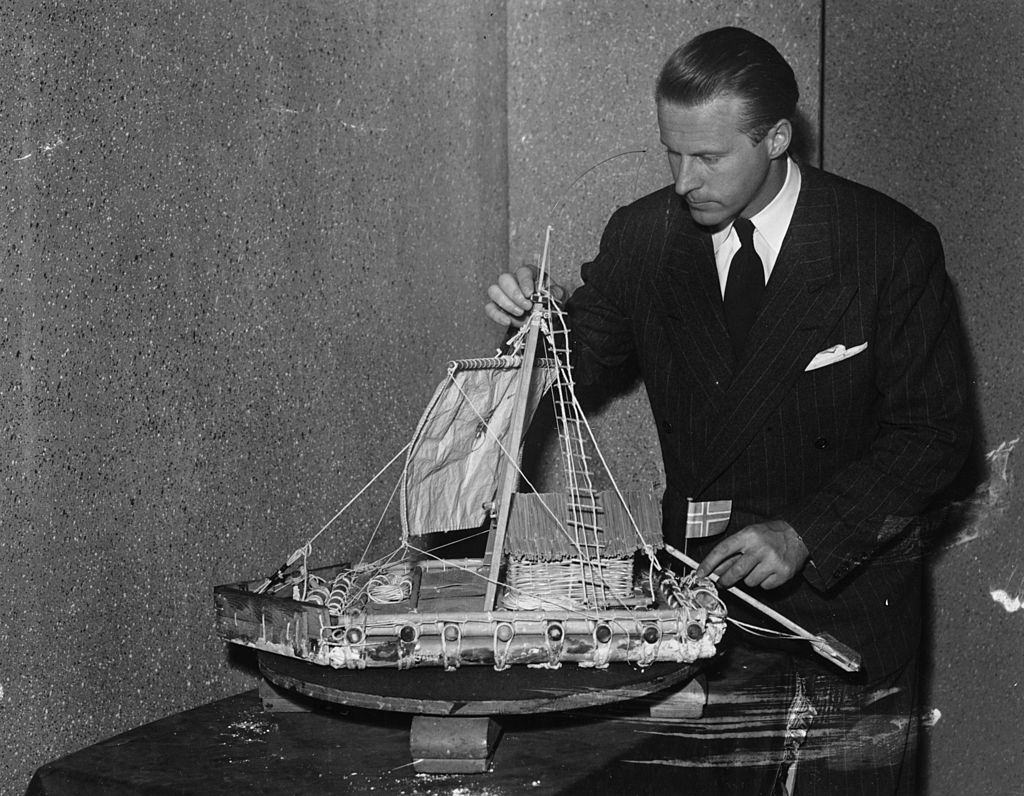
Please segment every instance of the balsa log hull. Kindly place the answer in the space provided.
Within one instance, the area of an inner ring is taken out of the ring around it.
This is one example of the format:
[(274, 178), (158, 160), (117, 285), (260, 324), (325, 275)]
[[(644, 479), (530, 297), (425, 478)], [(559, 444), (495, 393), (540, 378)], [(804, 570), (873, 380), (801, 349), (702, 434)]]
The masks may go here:
[(581, 611), (564, 609), (479, 611), (479, 595), (441, 585), (429, 595), (425, 589), (403, 603), (384, 606), (369, 605), (338, 617), (325, 607), (282, 596), (253, 593), (251, 583), (216, 587), (215, 596), (218, 635), (230, 642), (323, 666), (347, 669), (437, 667), (450, 670), (465, 666), (489, 666), (501, 671), (515, 665), (554, 668), (567, 664), (598, 668), (624, 661), (643, 668), (657, 662), (689, 663), (712, 656), (724, 630), (724, 620), (698, 606), (636, 608), (629, 606)]

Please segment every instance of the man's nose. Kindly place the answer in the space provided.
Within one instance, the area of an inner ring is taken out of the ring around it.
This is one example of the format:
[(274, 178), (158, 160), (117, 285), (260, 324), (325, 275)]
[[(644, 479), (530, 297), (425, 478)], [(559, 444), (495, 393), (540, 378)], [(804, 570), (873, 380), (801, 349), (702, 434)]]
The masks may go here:
[(684, 196), (699, 186), (699, 182), (692, 166), (684, 160), (680, 163), (675, 180), (675, 191), (679, 196)]

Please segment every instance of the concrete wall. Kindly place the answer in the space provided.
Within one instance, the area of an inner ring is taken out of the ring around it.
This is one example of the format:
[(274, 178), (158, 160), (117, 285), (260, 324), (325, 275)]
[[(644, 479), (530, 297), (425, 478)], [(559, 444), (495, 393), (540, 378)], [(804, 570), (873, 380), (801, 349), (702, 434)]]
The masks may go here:
[[(272, 571), (404, 445), (449, 356), (493, 332), (480, 311), (482, 290), (507, 253), (504, 10), (498, 2), (343, 2), (4, 3), (1, 11), (0, 242), (0, 451), (0, 792), (21, 793), (33, 769), (52, 758), (147, 721), (253, 685), (212, 632), (212, 586)], [(323, 563), (360, 555), (378, 517), (372, 502), (360, 503), (316, 547)], [(372, 496), (385, 503), (394, 478)]]
[(1024, 537), (1020, 533), (1024, 503), (1016, 486), (1024, 471), (1017, 447), (1024, 431), (1024, 363), (1021, 358), (1024, 243), (1019, 224), (1024, 208), (1024, 27), (1019, 1), (999, 0), (972, 2), (905, 0), (848, 0), (827, 5), (825, 32), (824, 147), (826, 167), (895, 195), (937, 225), (944, 238), (948, 269), (957, 286), (974, 361), (982, 486), (975, 496), (957, 508), (957, 521), (936, 544), (932, 561), (931, 678), (925, 713), (935, 724), (929, 736), (929, 794), (1003, 794), (1020, 792), (1024, 771), (1019, 739), (1024, 713)]

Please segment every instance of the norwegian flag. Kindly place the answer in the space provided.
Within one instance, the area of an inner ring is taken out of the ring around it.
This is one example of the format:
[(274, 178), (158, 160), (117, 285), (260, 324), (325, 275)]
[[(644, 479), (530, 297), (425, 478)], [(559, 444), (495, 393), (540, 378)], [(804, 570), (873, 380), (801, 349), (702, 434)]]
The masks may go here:
[(690, 501), (688, 504), (686, 534), (686, 538), (704, 538), (716, 535), (724, 532), (730, 520), (732, 500), (722, 500), (720, 501), (706, 501), (696, 502)]

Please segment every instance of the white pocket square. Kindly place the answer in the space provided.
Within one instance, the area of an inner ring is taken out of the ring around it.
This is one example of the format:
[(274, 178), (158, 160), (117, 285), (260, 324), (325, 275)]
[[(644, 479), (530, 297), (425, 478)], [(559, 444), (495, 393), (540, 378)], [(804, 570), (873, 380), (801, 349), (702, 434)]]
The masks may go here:
[(852, 357), (864, 351), (868, 346), (867, 341), (861, 344), (848, 349), (844, 345), (839, 344), (823, 350), (815, 355), (805, 369), (805, 372), (821, 368)]

